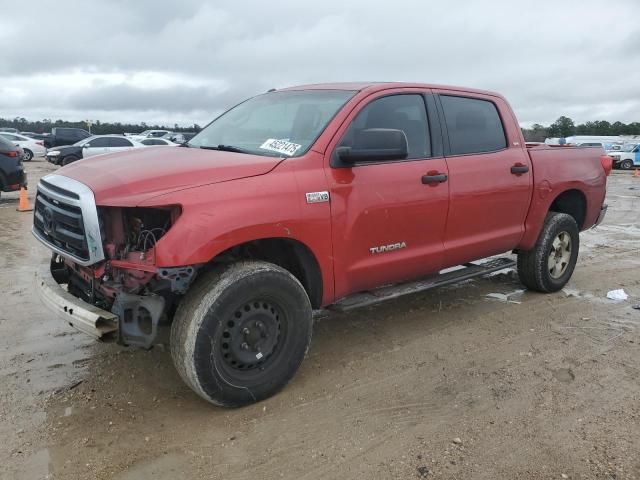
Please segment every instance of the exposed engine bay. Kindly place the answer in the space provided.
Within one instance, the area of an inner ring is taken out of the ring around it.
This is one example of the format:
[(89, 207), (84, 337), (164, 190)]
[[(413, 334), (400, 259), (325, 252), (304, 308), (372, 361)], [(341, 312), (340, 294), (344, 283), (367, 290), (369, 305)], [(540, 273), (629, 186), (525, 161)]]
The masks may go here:
[(69, 293), (93, 305), (118, 315), (120, 320), (118, 341), (125, 344), (149, 347), (156, 335), (158, 324), (169, 322), (179, 298), (185, 292), (195, 276), (196, 270), (193, 266), (170, 268), (156, 268), (156, 245), (173, 225), (181, 213), (179, 207), (137, 208), (100, 207), (98, 213), (105, 260), (93, 265), (84, 267), (58, 254), (54, 254), (51, 263), (51, 271), (58, 284), (66, 284)]

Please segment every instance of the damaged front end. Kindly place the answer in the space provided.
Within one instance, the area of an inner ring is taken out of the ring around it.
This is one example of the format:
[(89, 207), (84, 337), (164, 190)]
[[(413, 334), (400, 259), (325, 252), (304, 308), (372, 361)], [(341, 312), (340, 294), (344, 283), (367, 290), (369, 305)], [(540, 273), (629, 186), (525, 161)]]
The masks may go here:
[(103, 340), (116, 340), (122, 344), (149, 348), (156, 338), (159, 326), (170, 322), (180, 297), (184, 294), (196, 275), (195, 265), (171, 268), (156, 266), (156, 246), (182, 213), (179, 206), (149, 208), (97, 207), (99, 229), (104, 259), (91, 265), (83, 265), (66, 255), (59, 253), (53, 253), (50, 267), (52, 278), (60, 285), (66, 285), (66, 292), (103, 312), (110, 312), (117, 321), (117, 328), (99, 337)]

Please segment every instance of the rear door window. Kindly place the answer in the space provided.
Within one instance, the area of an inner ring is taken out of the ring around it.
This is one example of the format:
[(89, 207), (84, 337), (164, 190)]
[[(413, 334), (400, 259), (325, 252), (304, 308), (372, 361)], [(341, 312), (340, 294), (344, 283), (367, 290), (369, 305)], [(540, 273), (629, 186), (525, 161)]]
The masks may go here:
[(104, 138), (97, 138), (92, 140), (85, 145), (87, 145), (91, 148), (104, 148), (109, 146), (109, 140), (110, 139), (102, 137)]
[(143, 140), (142, 143), (146, 145), (165, 145), (167, 144), (163, 141), (159, 139), (146, 139), (148, 140)]
[(506, 137), (503, 125), (495, 104), (491, 101), (473, 98), (445, 95), (441, 95), (440, 98), (447, 128), (451, 155), (458, 155), (498, 151), (506, 148)]
[(123, 147), (131, 147), (132, 143), (128, 140), (124, 138), (113, 137), (109, 137), (110, 147), (116, 147), (114, 148)]

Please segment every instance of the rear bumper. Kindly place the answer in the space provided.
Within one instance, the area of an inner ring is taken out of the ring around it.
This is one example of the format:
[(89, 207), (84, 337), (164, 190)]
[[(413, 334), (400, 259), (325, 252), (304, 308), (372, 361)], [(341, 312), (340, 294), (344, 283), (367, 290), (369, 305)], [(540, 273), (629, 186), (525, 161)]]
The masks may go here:
[(592, 228), (594, 228), (601, 224), (605, 218), (608, 207), (608, 205), (604, 204), (601, 208), (599, 215), (595, 223)]
[(90, 304), (70, 294), (57, 283), (52, 276), (48, 265), (44, 265), (36, 271), (36, 287), (41, 300), (50, 311), (59, 319), (79, 330), (97, 339), (106, 340), (117, 339), (118, 317), (114, 314)]
[(4, 182), (0, 180), (0, 191), (8, 192), (17, 191), (22, 187), (27, 187), (27, 177), (21, 165), (19, 168), (5, 177)]

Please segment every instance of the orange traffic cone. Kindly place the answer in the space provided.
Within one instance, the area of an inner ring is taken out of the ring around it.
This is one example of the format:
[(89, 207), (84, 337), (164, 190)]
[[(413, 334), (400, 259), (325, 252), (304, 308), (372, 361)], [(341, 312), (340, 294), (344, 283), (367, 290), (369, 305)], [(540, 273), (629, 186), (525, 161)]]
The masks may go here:
[(21, 187), (20, 193), (19, 204), (17, 210), (18, 211), (22, 212), (31, 211), (33, 210), (30, 205), (27, 194), (27, 191), (25, 187)]
[(640, 176), (638, 169), (637, 167), (634, 171), (633, 176), (633, 177), (637, 177)]

